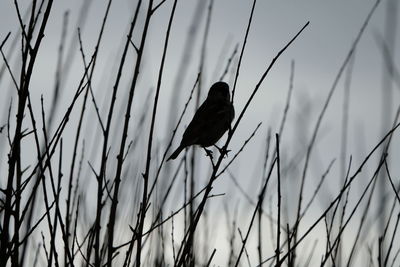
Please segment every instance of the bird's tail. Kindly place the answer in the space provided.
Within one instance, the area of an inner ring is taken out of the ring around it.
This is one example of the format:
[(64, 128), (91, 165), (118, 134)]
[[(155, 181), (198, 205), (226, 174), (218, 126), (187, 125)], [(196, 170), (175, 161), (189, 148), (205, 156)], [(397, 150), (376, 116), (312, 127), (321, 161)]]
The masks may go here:
[(171, 155), (167, 160), (168, 161), (172, 159), (173, 160), (177, 158), (177, 157), (184, 148), (184, 147), (180, 145)]

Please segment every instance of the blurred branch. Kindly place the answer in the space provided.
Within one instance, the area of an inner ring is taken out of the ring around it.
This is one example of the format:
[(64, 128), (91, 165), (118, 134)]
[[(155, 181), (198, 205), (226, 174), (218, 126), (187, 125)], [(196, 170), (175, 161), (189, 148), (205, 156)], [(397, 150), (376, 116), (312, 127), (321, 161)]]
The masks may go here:
[[(177, 0), (175, 0), (172, 8), (170, 16), (166, 33), (165, 41), (160, 65), (154, 102), (151, 121), (150, 125), (150, 129), (148, 137), (148, 141), (146, 163), (145, 171), (143, 175), (143, 193), (141, 205), (139, 224), (138, 226), (137, 233), (138, 234), (137, 241), (136, 266), (140, 266), (141, 262), (142, 240), (142, 236), (145, 218), (146, 216), (146, 209), (148, 201), (149, 201), (148, 194), (149, 177), (151, 161), (153, 138), (154, 130), (157, 111), (159, 96), (163, 74), (165, 62), (172, 24), (174, 18), (177, 2)], [(149, 12), (146, 20), (147, 26), (153, 11), (152, 8), (152, 1), (150, 1), (149, 6)], [(142, 51), (143, 49), (144, 41), (141, 46)]]
[[(296, 223), (294, 227), (297, 228), (300, 222), (301, 208), (302, 210), (303, 192), (311, 153), (313, 149), (319, 130), (321, 124), (333, 94), (336, 91), (337, 85), (339, 81), (357, 46), (371, 18), (379, 4), (381, 0), (377, 0), (366, 17), (366, 18), (355, 39), (351, 46), (349, 51), (345, 57), (344, 61), (340, 67), (338, 72), (328, 93), (328, 95), (315, 125), (310, 142), (307, 148), (306, 157), (302, 173), (301, 179), (301, 183), (298, 198), (298, 203), (297, 212)], [(296, 234), (294, 240), (296, 244), (297, 239), (297, 235), (298, 231), (294, 230)]]
[[(360, 174), (363, 168), (370, 158), (376, 151), (389, 137), (391, 137), (394, 132), (400, 126), (400, 122), (386, 134), (379, 142), (370, 152), (365, 158), (353, 175), (351, 176), (349, 180), (341, 189), (338, 195), (337, 196), (329, 205), (321, 215), (306, 231), (294, 244), (291, 248), (291, 250), (294, 250), (316, 226), (326, 215), (331, 209), (341, 198), (344, 193), (350, 186), (354, 181), (356, 177)], [(281, 262), (282, 263), (288, 256), (288, 254), (292, 251), (288, 251), (285, 256), (282, 257)], [(372, 178), (371, 181), (373, 180)]]

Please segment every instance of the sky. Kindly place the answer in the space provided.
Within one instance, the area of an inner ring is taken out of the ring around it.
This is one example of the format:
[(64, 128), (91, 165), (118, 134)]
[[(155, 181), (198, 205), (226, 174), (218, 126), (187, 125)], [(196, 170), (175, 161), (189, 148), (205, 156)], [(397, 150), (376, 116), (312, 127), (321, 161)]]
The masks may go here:
[[(278, 131), (288, 93), (292, 62), (294, 62), (293, 95), (284, 131), (281, 137), (282, 158), (288, 162), (296, 155), (302, 155), (311, 137), (312, 132), (329, 91), (366, 17), (375, 2), (371, 0), (346, 0), (326, 1), (314, 0), (294, 1), (258, 0), (256, 6), (242, 62), (236, 90), (235, 103), (236, 114), (239, 114), (261, 76), (281, 48), (309, 21), (309, 25), (277, 61), (263, 83), (243, 119), (231, 144), (232, 153), (238, 150), (260, 121), (261, 127), (231, 168), (244, 188), (250, 192), (256, 191), (258, 187), (250, 176), (260, 175), (266, 137), (269, 128), (273, 135)], [(392, 60), (397, 67), (400, 63), (399, 38), (399, 19), (392, 20), (393, 31), (389, 37), (385, 36), (385, 24), (390, 12), (398, 13), (400, 6), (395, 0), (383, 0), (379, 5), (357, 47), (353, 64), (351, 80), (347, 155), (346, 159), (353, 155), (353, 166), (358, 166), (389, 128), (397, 110), (400, 90), (395, 84), (383, 82), (386, 72), (380, 41), (384, 38), (393, 39)], [(162, 151), (171, 134), (171, 127), (168, 114), (172, 110), (181, 111), (193, 85), (199, 69), (202, 38), (204, 32), (208, 1), (179, 0), (172, 28), (162, 83), (155, 135)], [(251, 0), (214, 0), (206, 51), (201, 100), (205, 98), (207, 90), (219, 77), (236, 45), (241, 49), (252, 4)], [(77, 43), (77, 19), (83, 0), (55, 1), (32, 81), (32, 98), (34, 103), (40, 104), (40, 95), (44, 96), (45, 108), (51, 101), (64, 13), (68, 11), (67, 45)], [(314, 191), (316, 182), (332, 160), (336, 158), (333, 173), (325, 186), (324, 192), (334, 195), (337, 191), (340, 174), (340, 152), (345, 71), (340, 80), (330, 102), (316, 140), (316, 146), (310, 160), (310, 177), (305, 190), (309, 195)], [(113, 0), (105, 30), (93, 83), (95, 95), (100, 101), (106, 101), (115, 75), (115, 60), (121, 55), (121, 44), (125, 37), (136, 4), (134, 0)], [(139, 88), (136, 93), (133, 114), (147, 107), (144, 100), (156, 83), (166, 28), (172, 4), (170, 0), (158, 9), (151, 22), (149, 36), (146, 46)], [(86, 16), (86, 24), (82, 29), (82, 40), (87, 59), (93, 51), (107, 2), (96, 0), (86, 3), (91, 3)], [(65, 82), (57, 115), (59, 119), (73, 95), (83, 68), (79, 53), (73, 53), (71, 57), (72, 64)], [(10, 32), (13, 39), (18, 29), (18, 21), (12, 1), (0, 1), (0, 41)], [(233, 201), (243, 203), (231, 181), (226, 178), (216, 183), (215, 192), (228, 192), (224, 198)], [(189, 33), (194, 34), (194, 41), (190, 46), (190, 64), (182, 69), (180, 65)], [(124, 88), (130, 84), (129, 76), (135, 56), (132, 50), (128, 54), (129, 60), (122, 84)], [(8, 96), (12, 90), (8, 76), (0, 84), (1, 93)], [(297, 177), (287, 180), (287, 198), (291, 200), (293, 185), (299, 183)], [(329, 203), (329, 198), (321, 198), (315, 208), (317, 212)], [(182, 81), (179, 96), (172, 94), (180, 77)], [(293, 175), (298, 175), (302, 165), (302, 161), (295, 163)], [(18, 1), (23, 14), (30, 1)], [(0, 99), (1, 106), (9, 106), (9, 98)], [(393, 176), (400, 174), (400, 166), (393, 166)], [(399, 150), (392, 149), (393, 159), (399, 158)], [(200, 176), (198, 187), (206, 182), (207, 177)], [(184, 126), (189, 123), (191, 114), (184, 117)], [(73, 134), (74, 128), (66, 128), (67, 135)], [(10, 49), (11, 38), (5, 46), (5, 52)], [(226, 80), (232, 88), (232, 74)], [(385, 99), (384, 84), (390, 93)], [(398, 135), (394, 140), (394, 147), (399, 145)], [(188, 113), (192, 114), (194, 110), (192, 101)], [(90, 108), (91, 119), (95, 117), (93, 107)], [(138, 160), (138, 164), (144, 170), (144, 161)], [(197, 12), (201, 19), (193, 24)], [(16, 66), (17, 59), (14, 54), (11, 61)], [(138, 45), (138, 33), (132, 39)], [(143, 11), (138, 24), (143, 25)], [(179, 127), (178, 136), (182, 134), (184, 127)], [(130, 129), (130, 135), (135, 135), (135, 129)], [(177, 136), (173, 144), (177, 146), (179, 141)], [(372, 173), (374, 165), (366, 169)], [(87, 134), (92, 133), (90, 128), (85, 130)], [(71, 148), (67, 146), (66, 153), (71, 152)], [(5, 120), (2, 112), (0, 119)]]

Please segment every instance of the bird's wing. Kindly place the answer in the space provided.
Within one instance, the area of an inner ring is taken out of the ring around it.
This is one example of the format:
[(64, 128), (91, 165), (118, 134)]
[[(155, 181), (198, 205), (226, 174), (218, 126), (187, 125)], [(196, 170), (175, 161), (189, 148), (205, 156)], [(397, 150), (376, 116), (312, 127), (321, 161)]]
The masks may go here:
[(182, 143), (186, 145), (196, 144), (198, 142), (198, 138), (205, 132), (209, 131), (210, 128), (215, 127), (216, 124), (219, 124), (224, 121), (224, 118), (226, 118), (226, 109), (224, 108), (224, 104), (218, 101), (217, 102), (211, 101), (206, 100), (199, 108), (196, 112), (192, 120), (185, 131), (183, 136)]

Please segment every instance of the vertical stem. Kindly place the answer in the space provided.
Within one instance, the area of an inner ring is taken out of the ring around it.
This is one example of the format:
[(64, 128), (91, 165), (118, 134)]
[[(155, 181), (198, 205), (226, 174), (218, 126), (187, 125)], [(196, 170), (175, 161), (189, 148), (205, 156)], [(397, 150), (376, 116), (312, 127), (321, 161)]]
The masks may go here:
[[(22, 125), (26, 103), (29, 93), (29, 86), (36, 58), (44, 33), (50, 13), (53, 1), (49, 0), (45, 11), (43, 15), (43, 19), (38, 32), (37, 38), (32, 48), (31, 45), (32, 37), (34, 29), (34, 20), (35, 0), (32, 9), (32, 14), (30, 19), (28, 35), (23, 37), (27, 43), (25, 45), (22, 57), (22, 62), (19, 91), (18, 92), (18, 107), (17, 111), (15, 132), (9, 158), (9, 166), (6, 191), (5, 193), (4, 214), (3, 218), (2, 231), (0, 235), (0, 267), (6, 267), (9, 256), (10, 256), (9, 249), (10, 219), (13, 214), (15, 223), (14, 230), (16, 235), (12, 238), (16, 242), (15, 245), (12, 260), (12, 266), (18, 266), (19, 236), (18, 232), (20, 227), (19, 214), (20, 197), (21, 167), (21, 158), (20, 149), (22, 137)], [(12, 211), (12, 198), (14, 191), (17, 192), (15, 196), (16, 204), (16, 210)], [(16, 188), (13, 187), (15, 171), (17, 168)], [(29, 63), (28, 60), (28, 54), (29, 56)]]
[(280, 232), (281, 222), (281, 186), (280, 167), (280, 157), (279, 140), (279, 136), (280, 135), (276, 134), (276, 145), (277, 151), (276, 149), (277, 157), (277, 178), (278, 184), (277, 182), (278, 196), (278, 209), (277, 228), (277, 244), (275, 254), (276, 252), (276, 267), (280, 266), (280, 238), (281, 230)]
[[(138, 233), (137, 240), (136, 266), (140, 267), (141, 263), (142, 237), (145, 217), (146, 217), (146, 212), (149, 199), (148, 198), (148, 192), (149, 176), (151, 161), (151, 157), (153, 137), (157, 110), (160, 90), (161, 88), (162, 77), (165, 63), (166, 56), (172, 24), (177, 4), (177, 0), (175, 0), (172, 8), (166, 33), (165, 43), (164, 44), (163, 53), (160, 65), (158, 77), (156, 93), (154, 102), (151, 122), (148, 143), (146, 165), (145, 173), (143, 175), (143, 194), (141, 206), (140, 217), (137, 233)], [(152, 0), (149, 4), (149, 8), (148, 19), (153, 14), (152, 7)]]
[[(148, 31), (149, 24), (152, 12), (152, 7), (153, 1), (149, 0), (148, 8), (142, 35), (141, 43), (139, 48), (137, 51), (137, 58), (135, 68), (131, 85), (129, 92), (128, 101), (126, 109), (124, 124), (120, 149), (119, 153), (117, 157), (117, 168), (115, 178), (114, 192), (110, 209), (109, 221), (108, 226), (108, 236), (107, 249), (108, 253), (107, 258), (107, 266), (111, 267), (114, 249), (113, 245), (114, 239), (114, 229), (116, 218), (116, 214), (118, 202), (118, 197), (121, 180), (122, 169), (128, 132), (130, 116), (134, 94), (139, 75), (143, 52)], [(144, 211), (146, 208), (144, 206)]]

